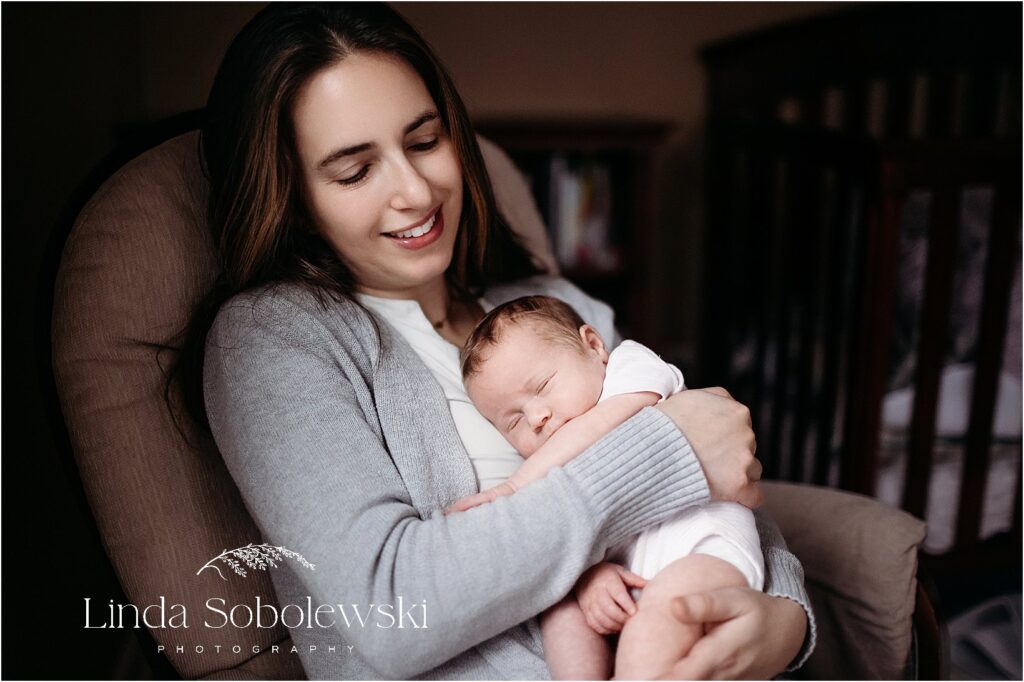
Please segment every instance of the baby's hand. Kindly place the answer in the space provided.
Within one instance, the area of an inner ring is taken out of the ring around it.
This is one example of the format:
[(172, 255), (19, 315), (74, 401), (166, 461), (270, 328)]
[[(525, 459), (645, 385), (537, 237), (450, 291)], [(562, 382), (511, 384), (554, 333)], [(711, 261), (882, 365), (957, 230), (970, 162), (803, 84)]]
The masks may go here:
[(513, 485), (506, 482), (497, 486), (460, 499), (445, 509), (445, 515), (464, 511), (493, 501), (499, 497), (512, 495), (516, 489)]
[(602, 562), (592, 567), (582, 575), (575, 587), (576, 597), (588, 625), (598, 634), (607, 635), (621, 631), (627, 619), (636, 613), (636, 606), (629, 592), (628, 587), (644, 588), (646, 580), (619, 565), (606, 562)]

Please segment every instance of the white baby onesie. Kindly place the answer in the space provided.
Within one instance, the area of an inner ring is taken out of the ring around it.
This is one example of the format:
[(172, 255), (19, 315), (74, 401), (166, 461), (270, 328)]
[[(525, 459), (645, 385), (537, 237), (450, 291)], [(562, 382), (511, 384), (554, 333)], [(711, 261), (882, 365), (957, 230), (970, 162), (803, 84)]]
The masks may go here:
[[(633, 539), (609, 549), (608, 558), (648, 580), (676, 559), (696, 553), (711, 555), (730, 563), (742, 573), (751, 587), (758, 590), (763, 589), (764, 579), (763, 557), (752, 512), (739, 504), (726, 502), (713, 502), (702, 506), (687, 509), (669, 520), (644, 531)], [(680, 369), (665, 362), (655, 353), (641, 344), (626, 339), (609, 354), (602, 394), (599, 402), (616, 395), (638, 392), (654, 392), (665, 398), (686, 389)]]

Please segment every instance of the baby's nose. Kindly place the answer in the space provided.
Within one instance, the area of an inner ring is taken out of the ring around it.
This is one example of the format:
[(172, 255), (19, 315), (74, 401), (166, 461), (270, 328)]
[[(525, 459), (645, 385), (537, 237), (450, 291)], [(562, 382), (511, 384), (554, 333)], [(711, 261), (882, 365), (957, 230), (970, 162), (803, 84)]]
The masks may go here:
[(551, 415), (549, 410), (545, 409), (536, 409), (532, 416), (532, 425), (535, 431), (538, 431), (543, 428), (550, 418)]

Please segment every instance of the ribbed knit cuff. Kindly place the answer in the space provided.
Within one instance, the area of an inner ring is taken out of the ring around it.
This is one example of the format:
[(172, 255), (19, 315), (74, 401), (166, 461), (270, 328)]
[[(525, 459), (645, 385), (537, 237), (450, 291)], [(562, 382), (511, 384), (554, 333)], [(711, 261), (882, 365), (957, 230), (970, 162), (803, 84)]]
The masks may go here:
[(808, 621), (808, 630), (802, 647), (785, 672), (791, 672), (800, 668), (813, 651), (816, 643), (816, 624), (814, 616), (804, 584), (804, 574), (801, 564), (792, 554), (771, 549), (766, 549), (766, 566), (787, 567), (789, 570), (769, 570), (765, 587), (765, 593), (771, 596), (787, 598), (799, 604), (805, 611)]
[(580, 485), (602, 523), (601, 536), (610, 545), (614, 545), (667, 518), (684, 508), (709, 502), (710, 493), (703, 471), (689, 443), (670, 418), (658, 409), (649, 406), (606, 435), (586, 452), (568, 464), (564, 469)]

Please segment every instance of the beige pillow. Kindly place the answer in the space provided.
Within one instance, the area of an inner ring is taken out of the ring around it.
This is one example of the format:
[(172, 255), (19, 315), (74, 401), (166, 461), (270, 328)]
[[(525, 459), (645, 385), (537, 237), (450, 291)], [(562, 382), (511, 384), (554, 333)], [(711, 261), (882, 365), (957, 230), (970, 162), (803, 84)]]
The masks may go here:
[(766, 481), (764, 510), (779, 524), (790, 550), (800, 559), (805, 569), (806, 584), (817, 621), (817, 648), (797, 676), (808, 679), (892, 679), (902, 677), (911, 645), (911, 626), (915, 603), (918, 548), (925, 536), (925, 524), (913, 516), (870, 498), (828, 488)]

